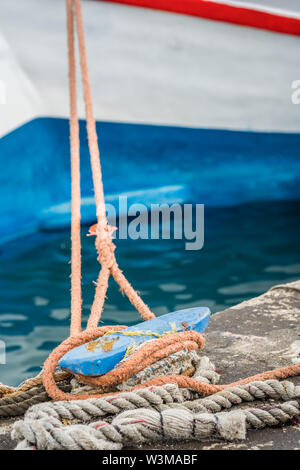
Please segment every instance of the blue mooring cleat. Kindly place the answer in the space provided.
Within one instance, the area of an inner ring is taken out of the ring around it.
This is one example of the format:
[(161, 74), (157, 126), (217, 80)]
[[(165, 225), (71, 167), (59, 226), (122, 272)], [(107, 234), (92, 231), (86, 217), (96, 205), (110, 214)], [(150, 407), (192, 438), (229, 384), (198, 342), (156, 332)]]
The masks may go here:
[(203, 332), (208, 325), (211, 311), (206, 306), (181, 310), (163, 315), (154, 319), (140, 323), (120, 332), (113, 333), (109, 333), (102, 337), (80, 346), (70, 351), (63, 356), (59, 363), (60, 367), (72, 373), (89, 376), (96, 376), (105, 374), (111, 370), (130, 352), (148, 340), (157, 338), (165, 334), (193, 330), (199, 332)]

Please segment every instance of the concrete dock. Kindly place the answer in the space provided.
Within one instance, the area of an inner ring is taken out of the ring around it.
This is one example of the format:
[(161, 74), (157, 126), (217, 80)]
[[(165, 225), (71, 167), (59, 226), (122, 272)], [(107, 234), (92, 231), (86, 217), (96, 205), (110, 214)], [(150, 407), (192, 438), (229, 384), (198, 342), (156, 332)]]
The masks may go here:
[[(276, 286), (262, 295), (215, 314), (212, 318), (206, 333), (206, 346), (202, 354), (208, 355), (221, 375), (221, 383), (228, 383), (268, 370), (300, 362), (300, 280), (288, 284)], [(300, 449), (300, 425), (294, 424), (287, 426), (248, 431), (246, 442), (233, 443), (212, 441), (198, 442), (183, 442), (179, 444), (159, 445), (148, 446), (147, 449), (180, 450), (217, 450), (221, 449), (240, 450), (277, 450), (281, 449), (292, 450)], [(0, 450), (13, 449), (15, 444), (10, 438), (10, 432), (13, 420), (2, 419), (0, 423)], [(289, 379), (296, 383), (300, 383), (300, 377)]]

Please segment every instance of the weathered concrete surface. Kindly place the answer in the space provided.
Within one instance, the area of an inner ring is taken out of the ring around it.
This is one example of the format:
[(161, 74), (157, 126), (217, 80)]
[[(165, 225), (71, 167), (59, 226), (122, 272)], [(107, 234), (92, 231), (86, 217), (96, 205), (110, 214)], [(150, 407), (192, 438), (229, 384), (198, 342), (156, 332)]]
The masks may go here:
[(10, 433), (12, 426), (13, 422), (17, 420), (13, 418), (14, 419), (0, 419), (0, 450), (8, 450), (13, 449), (15, 445), (14, 441), (12, 441), (10, 437)]
[[(300, 280), (281, 286), (276, 286), (263, 295), (245, 302), (214, 315), (207, 330), (205, 353), (217, 367), (218, 372), (222, 374), (221, 383), (228, 383), (268, 370), (300, 362)], [(251, 449), (255, 450), (262, 449), (300, 449), (300, 426), (293, 425), (274, 429), (267, 428), (259, 431), (248, 431), (247, 440), (241, 443), (208, 442), (194, 443), (182, 443), (178, 445), (168, 446), (168, 449), (200, 449), (205, 450), (216, 449)], [(160, 446), (152, 446), (151, 449), (166, 449), (165, 445)], [(289, 379), (296, 383), (300, 383), (300, 377)]]
[[(204, 354), (209, 356), (222, 376), (221, 383), (230, 383), (239, 379), (268, 370), (287, 365), (300, 362), (300, 280), (292, 283), (273, 288), (263, 295), (245, 302), (214, 315), (205, 336), (207, 341)], [(256, 449), (300, 449), (300, 425), (291, 425), (283, 427), (248, 432), (247, 441), (240, 443), (229, 443), (209, 441), (198, 443), (184, 442), (174, 445), (153, 445), (146, 448), (150, 449), (189, 449), (193, 450), (200, 449), (205, 450), (216, 449)], [(0, 449), (12, 448), (13, 444), (9, 436), (12, 421), (3, 420), (0, 424)], [(300, 377), (289, 379), (300, 384)]]

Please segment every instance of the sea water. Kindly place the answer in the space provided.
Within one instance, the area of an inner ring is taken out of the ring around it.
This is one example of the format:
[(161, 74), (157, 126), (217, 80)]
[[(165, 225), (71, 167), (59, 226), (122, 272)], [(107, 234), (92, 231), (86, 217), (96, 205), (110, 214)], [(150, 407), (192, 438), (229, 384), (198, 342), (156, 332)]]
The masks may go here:
[[(261, 294), (275, 284), (293, 281), (300, 278), (300, 201), (275, 202), (256, 203), (224, 208), (205, 208), (205, 239), (203, 248), (198, 251), (185, 251), (185, 240), (117, 240), (117, 258), (120, 266), (130, 281), (157, 316), (186, 307), (207, 306), (215, 313), (245, 300)], [(31, 237), (19, 240), (17, 244), (26, 246), (26, 251), (6, 259), (4, 245), (0, 262), (0, 340), (5, 342), (6, 364), (0, 363), (0, 381), (14, 386), (25, 379), (40, 372), (43, 362), (52, 349), (68, 336), (70, 321), (70, 232), (66, 231), (40, 234), (38, 243)], [(96, 279), (99, 271), (93, 237), (85, 237), (89, 227), (83, 227), (82, 243), (83, 295), (83, 323), (86, 324), (93, 298)], [(119, 288), (111, 280), (101, 324), (133, 324), (140, 321), (139, 315), (120, 292)]]

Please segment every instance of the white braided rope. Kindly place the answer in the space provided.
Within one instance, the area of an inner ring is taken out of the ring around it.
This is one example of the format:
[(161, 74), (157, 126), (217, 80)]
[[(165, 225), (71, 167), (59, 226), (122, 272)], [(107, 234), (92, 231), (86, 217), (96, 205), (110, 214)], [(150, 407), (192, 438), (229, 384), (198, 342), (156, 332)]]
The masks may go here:
[(120, 449), (125, 445), (137, 445), (164, 440), (201, 440), (211, 437), (220, 438), (228, 440), (245, 439), (247, 427), (260, 427), (271, 426), (286, 422), (299, 413), (299, 401), (293, 400), (268, 409), (257, 409), (233, 411), (226, 413), (194, 413), (184, 408), (173, 409), (169, 408), (160, 412), (150, 409), (142, 409), (123, 412), (114, 419), (111, 424), (104, 421), (99, 421), (86, 425), (79, 424), (64, 426), (55, 418), (43, 418), (39, 420), (26, 419), (21, 426), (19, 421), (14, 427), (13, 438), (20, 441), (16, 449), (23, 449), (36, 448), (40, 450), (60, 450), (64, 449), (73, 450), (115, 450)]
[[(198, 440), (214, 437), (230, 440), (245, 439), (247, 428), (261, 428), (287, 422), (299, 414), (300, 407), (299, 400), (291, 397), (300, 395), (300, 387), (296, 387), (292, 382), (271, 380), (264, 382), (258, 382), (226, 389), (207, 398), (191, 401), (190, 391), (179, 388), (173, 384), (121, 394), (117, 396), (68, 402), (47, 403), (33, 406), (26, 414), (24, 420), (16, 422), (13, 427), (12, 438), (18, 441), (17, 449), (73, 449), (90, 449), (105, 450), (120, 449), (125, 445), (137, 445), (164, 439), (179, 440), (189, 439)], [(275, 398), (289, 401), (268, 407), (247, 409), (228, 412), (219, 412), (223, 408), (229, 408), (244, 401), (250, 401), (268, 398)], [(86, 422), (106, 415), (116, 415), (111, 423), (104, 421)], [(77, 420), (85, 423), (65, 426), (60, 419)]]
[(123, 392), (115, 396), (100, 398), (91, 398), (84, 400), (48, 402), (33, 406), (26, 412), (24, 419), (30, 418), (36, 420), (49, 417), (66, 420), (77, 421), (84, 423), (107, 416), (113, 416), (125, 411), (133, 410), (141, 408), (152, 408), (161, 410), (167, 407), (176, 406), (188, 400), (192, 400), (192, 392), (186, 389), (181, 389), (175, 384), (167, 384), (163, 386), (141, 389), (131, 392)]
[(257, 381), (247, 384), (230, 387), (205, 398), (192, 401), (185, 402), (185, 406), (195, 412), (208, 411), (215, 413), (219, 412), (223, 409), (229, 409), (234, 405), (238, 405), (244, 402), (249, 402), (257, 400), (272, 399), (279, 399), (285, 401), (287, 401), (296, 396), (300, 396), (300, 386), (296, 386), (291, 382), (288, 381), (268, 380), (266, 381)]

